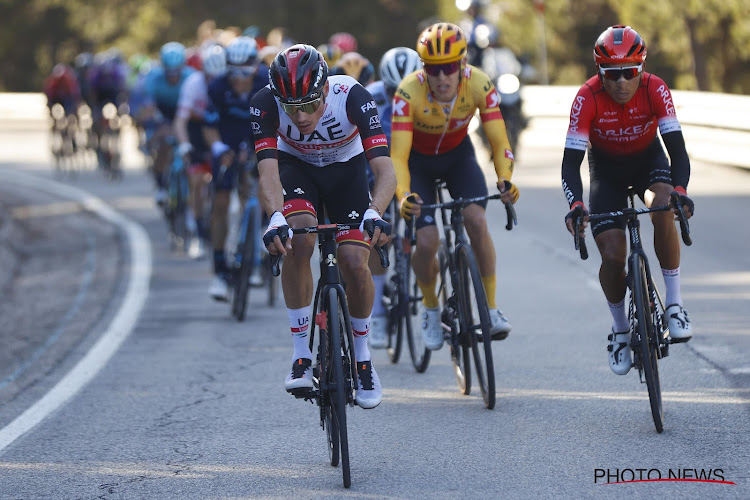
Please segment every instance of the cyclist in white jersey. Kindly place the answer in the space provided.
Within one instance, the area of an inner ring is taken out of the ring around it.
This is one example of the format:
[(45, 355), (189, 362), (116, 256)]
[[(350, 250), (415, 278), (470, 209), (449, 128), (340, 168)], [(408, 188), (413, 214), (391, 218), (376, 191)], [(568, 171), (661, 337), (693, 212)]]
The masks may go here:
[(190, 193), (190, 208), (189, 223), (191, 231), (199, 236), (192, 239), (188, 251), (190, 258), (202, 258), (205, 254), (203, 242), (209, 240), (208, 228), (200, 216), (204, 211), (204, 201), (202, 193), (211, 175), (211, 162), (210, 149), (203, 136), (202, 129), (204, 122), (204, 116), (209, 102), (208, 83), (226, 72), (226, 58), (225, 49), (219, 45), (214, 45), (202, 50), (202, 71), (196, 71), (187, 78), (180, 89), (177, 111), (173, 126), (178, 143), (176, 154), (184, 157), (188, 170)]
[[(357, 404), (363, 408), (373, 408), (381, 402), (382, 392), (379, 379), (373, 367), (367, 341), (374, 294), (373, 282), (367, 263), (371, 244), (385, 244), (388, 240), (389, 226), (380, 216), (394, 195), (396, 182), (387, 142), (371, 95), (353, 78), (346, 76), (328, 76), (328, 68), (321, 54), (313, 46), (297, 44), (279, 53), (269, 69), (270, 84), (252, 98), (253, 129), (260, 176), (260, 198), (266, 213), (273, 214), (264, 241), (272, 254), (283, 253), (285, 257), (282, 273), (282, 283), (294, 344), (293, 367), (285, 381), (287, 391), (313, 386), (311, 373), (312, 357), (307, 338), (310, 321), (313, 283), (310, 261), (316, 240), (314, 235), (292, 235), (290, 230), (286, 246), (282, 246), (278, 233), (288, 227), (303, 227), (317, 224), (317, 214), (324, 206), (330, 222), (359, 224), (359, 230), (345, 231), (337, 235), (338, 255), (350, 310), (359, 383), (356, 395)], [(371, 198), (368, 190), (365, 157), (369, 161), (376, 178)], [(363, 233), (364, 222), (367, 218), (374, 222), (375, 229), (371, 242)]]

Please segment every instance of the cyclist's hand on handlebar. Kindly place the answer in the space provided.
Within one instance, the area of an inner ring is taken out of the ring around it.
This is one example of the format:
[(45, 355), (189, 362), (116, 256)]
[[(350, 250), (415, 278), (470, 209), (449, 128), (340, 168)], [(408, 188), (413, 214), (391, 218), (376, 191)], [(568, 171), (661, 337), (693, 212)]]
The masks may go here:
[(583, 221), (579, 228), (580, 236), (584, 238), (584, 230), (587, 228), (589, 219), (589, 213), (585, 206), (582, 202), (578, 201), (571, 206), (571, 210), (566, 214), (565, 219), (565, 223), (568, 230), (570, 234), (575, 236), (574, 231), (574, 225), (578, 207), (580, 207), (583, 217)]
[[(684, 188), (678, 186), (674, 190), (679, 196), (680, 201), (683, 207), (683, 212), (685, 215), (686, 219), (691, 218), (694, 213), (694, 203), (692, 199), (688, 197)], [(677, 207), (673, 207), (676, 215), (677, 215)]]
[(382, 246), (388, 243), (390, 239), (391, 227), (390, 223), (382, 219), (376, 210), (368, 208), (365, 213), (359, 228), (367, 241), (369, 240), (371, 246), (374, 245)]
[(411, 220), (411, 216), (419, 217), (421, 214), (421, 205), (423, 202), (417, 193), (406, 193), (400, 201), (400, 215), (405, 220)]
[(263, 241), (270, 254), (275, 255), (280, 254), (285, 255), (292, 249), (291, 244), (293, 233), (289, 227), (285, 218), (281, 212), (276, 211), (272, 216), (267, 229), (263, 237)]
[(519, 198), (520, 195), (518, 187), (509, 181), (504, 179), (500, 179), (497, 184), (498, 190), (502, 193), (501, 197), (501, 201), (504, 203), (511, 202), (515, 204)]

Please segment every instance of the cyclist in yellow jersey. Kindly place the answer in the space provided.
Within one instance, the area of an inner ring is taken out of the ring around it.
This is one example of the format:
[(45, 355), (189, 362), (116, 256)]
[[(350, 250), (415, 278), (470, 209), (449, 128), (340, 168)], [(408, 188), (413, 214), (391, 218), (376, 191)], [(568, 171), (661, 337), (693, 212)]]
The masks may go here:
[[(435, 223), (434, 210), (421, 210), (421, 204), (434, 204), (436, 196), (434, 185), (436, 179), (444, 179), (452, 197), (479, 197), (488, 194), (487, 186), (468, 134), (468, 125), (478, 108), (484, 130), (492, 149), (494, 167), (498, 177), (497, 185), (502, 194), (502, 201), (517, 201), (519, 194), (517, 187), (511, 183), (514, 161), (499, 106), (500, 98), (490, 78), (480, 70), (466, 63), (467, 41), (460, 28), (453, 24), (443, 22), (432, 25), (423, 31), (417, 42), (417, 51), (424, 64), (424, 68), (403, 78), (394, 96), (393, 109), (391, 155), (398, 183), (396, 194), (400, 202), (400, 210), (403, 218), (417, 217), (417, 242), (412, 261), (418, 284), (423, 294), (422, 331), (428, 348), (435, 350), (442, 348), (443, 338), (438, 300), (435, 288), (439, 269), (437, 258), (440, 236)], [(470, 205), (464, 209), (465, 225), (475, 253), (488, 300), (492, 324), (493, 340), (505, 339), (512, 326), (496, 305), (495, 249), (486, 224), (485, 203)]]

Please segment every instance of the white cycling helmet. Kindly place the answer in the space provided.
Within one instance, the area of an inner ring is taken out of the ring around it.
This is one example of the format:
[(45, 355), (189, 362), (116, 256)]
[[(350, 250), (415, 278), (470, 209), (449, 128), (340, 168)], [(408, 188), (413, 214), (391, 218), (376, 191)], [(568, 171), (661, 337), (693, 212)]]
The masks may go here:
[(210, 47), (204, 50), (202, 55), (203, 61), (203, 69), (208, 76), (215, 77), (222, 76), (226, 71), (227, 62), (226, 59), (226, 51), (222, 46), (217, 44)]
[(418, 54), (415, 50), (405, 47), (397, 47), (389, 50), (382, 56), (379, 67), (380, 76), (386, 88), (394, 91), (403, 78), (407, 75), (421, 68), (422, 64)]
[(243, 66), (251, 65), (256, 62), (258, 53), (257, 42), (253, 38), (246, 36), (239, 36), (232, 40), (226, 48), (226, 61), (228, 65)]

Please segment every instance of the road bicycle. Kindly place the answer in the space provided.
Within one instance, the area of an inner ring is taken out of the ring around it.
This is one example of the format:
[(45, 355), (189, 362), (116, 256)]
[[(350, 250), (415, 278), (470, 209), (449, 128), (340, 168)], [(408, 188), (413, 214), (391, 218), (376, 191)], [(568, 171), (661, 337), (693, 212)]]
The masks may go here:
[(254, 285), (250, 280), (257, 269), (263, 276), (263, 282), (268, 290), (267, 305), (271, 307), (275, 306), (278, 293), (278, 280), (272, 279), (271, 268), (268, 264), (269, 254), (262, 255), (262, 240), (263, 212), (257, 194), (257, 181), (252, 174), (252, 170), (257, 168), (257, 164), (248, 164), (245, 169), (247, 178), (249, 195), (244, 207), (237, 236), (237, 240), (232, 260), (230, 282), (232, 289), (232, 314), (240, 322), (244, 321), (250, 287)]
[[(670, 205), (647, 208), (636, 208), (634, 188), (628, 187), (629, 206), (619, 211), (588, 215), (589, 221), (597, 221), (614, 218), (626, 217), (629, 236), (630, 251), (627, 262), (627, 285), (630, 291), (629, 312), (630, 334), (631, 338), (630, 345), (633, 355), (633, 366), (638, 370), (640, 381), (647, 386), (651, 411), (655, 427), (658, 433), (663, 432), (664, 416), (659, 369), (659, 360), (669, 355), (669, 344), (674, 343), (669, 336), (668, 322), (664, 316), (665, 307), (653, 279), (647, 257), (642, 246), (638, 216), (661, 211), (672, 211), (676, 207), (683, 242), (689, 247), (692, 243), (688, 222), (683, 212), (683, 208), (678, 192), (671, 193)], [(578, 206), (573, 213), (574, 243), (582, 259), (588, 259), (588, 253), (585, 241), (581, 238), (580, 229), (585, 216), (582, 207)]]
[(167, 175), (166, 183), (168, 197), (163, 209), (168, 223), (170, 245), (171, 251), (187, 251), (191, 239), (194, 235), (187, 221), (190, 195), (188, 178), (184, 158), (177, 153), (176, 146), (172, 146), (172, 160)]
[(392, 226), (392, 237), (390, 246), (393, 250), (394, 259), (392, 267), (393, 271), (388, 280), (383, 299), (386, 312), (388, 341), (387, 352), (391, 363), (398, 363), (403, 345), (404, 335), (406, 337), (413, 366), (417, 372), (422, 373), (427, 369), (431, 356), (431, 352), (426, 346), (419, 330), (418, 305), (421, 300), (421, 294), (411, 269), (411, 253), (416, 241), (416, 235), (412, 227), (404, 222), (395, 203), (391, 203), (389, 209)]
[[(439, 179), (436, 183), (438, 204), (422, 205), (422, 209), (440, 209), (444, 235), (438, 251), (439, 266), (438, 295), (442, 304), (441, 319), (446, 341), (450, 347), (451, 360), (459, 387), (466, 396), (471, 392), (471, 370), (470, 351), (473, 356), (477, 381), (486, 407), (493, 410), (496, 400), (494, 364), (492, 350), (491, 323), (486, 295), (476, 259), (464, 227), (463, 209), (470, 204), (491, 200), (500, 199), (501, 193), (471, 198), (460, 198), (449, 201), (444, 200), (443, 190), (445, 183)], [(518, 222), (512, 202), (506, 202), (507, 230), (511, 230)], [(511, 188), (506, 182), (506, 189)]]
[[(350, 318), (344, 288), (338, 267), (336, 234), (342, 231), (355, 230), (359, 227), (351, 224), (318, 224), (320, 225), (292, 229), (293, 234), (318, 234), (320, 258), (320, 277), (317, 285), (314, 303), (315, 320), (312, 325), (309, 342), (313, 353), (316, 326), (318, 330), (318, 340), (316, 361), (313, 367), (313, 389), (302, 389), (291, 391), (295, 397), (316, 403), (320, 410), (320, 425), (326, 431), (330, 464), (335, 467), (341, 463), (344, 487), (349, 488), (351, 484), (346, 407), (356, 405), (354, 393), (358, 386), (358, 378)], [(272, 275), (279, 276), (280, 255), (271, 257)], [(383, 267), (388, 267), (388, 255), (376, 245)], [(279, 227), (280, 240), (285, 244), (287, 233), (287, 226)], [(365, 225), (366, 231), (372, 235), (372, 221), (367, 220)]]

